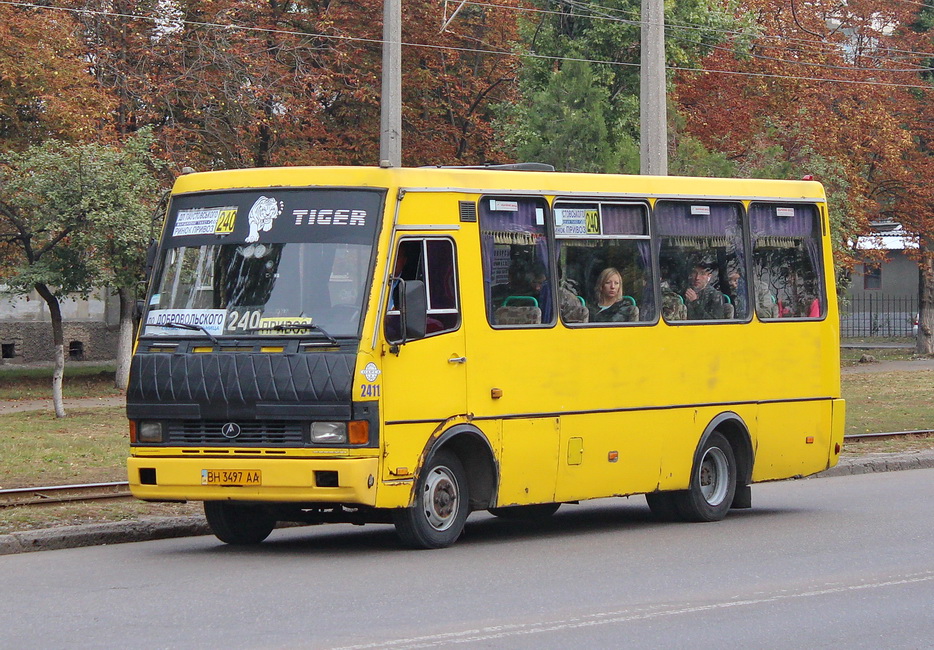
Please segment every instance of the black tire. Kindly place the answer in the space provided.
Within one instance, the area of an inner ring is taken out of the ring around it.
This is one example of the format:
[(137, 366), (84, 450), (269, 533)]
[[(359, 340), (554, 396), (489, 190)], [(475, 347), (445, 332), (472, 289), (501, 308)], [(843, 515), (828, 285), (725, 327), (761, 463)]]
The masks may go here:
[(262, 506), (224, 501), (204, 501), (204, 510), (207, 521), (214, 535), (223, 542), (233, 545), (257, 545), (267, 538), (277, 523), (273, 516)]
[(469, 510), (469, 496), (466, 476), (462, 465), (457, 456), (445, 450), (441, 450), (432, 456), (423, 469), (418, 480), (415, 507), (393, 510), (393, 520), (397, 534), (405, 546), (421, 549), (431, 549), (449, 547), (461, 536)]
[(513, 520), (530, 521), (546, 519), (554, 514), (560, 507), (561, 503), (546, 503), (540, 504), (513, 506), (490, 508), (489, 512), (493, 515), (500, 518)]
[(735, 457), (731, 446), (725, 437), (717, 432), (713, 432), (706, 439), (696, 454), (690, 484), (688, 490), (674, 493), (679, 513), (685, 521), (705, 522), (719, 521), (725, 517), (731, 506), (736, 488), (737, 472)]
[(668, 491), (648, 493), (644, 496), (651, 511), (655, 518), (662, 521), (679, 521), (681, 518), (677, 503), (680, 492)]

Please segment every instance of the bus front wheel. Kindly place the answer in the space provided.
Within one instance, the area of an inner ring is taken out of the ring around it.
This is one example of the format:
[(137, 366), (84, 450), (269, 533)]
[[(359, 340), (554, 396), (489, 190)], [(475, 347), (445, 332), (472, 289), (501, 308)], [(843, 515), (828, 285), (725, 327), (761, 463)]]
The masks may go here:
[(433, 456), (423, 469), (418, 484), (414, 507), (394, 510), (393, 519), (398, 536), (406, 546), (422, 549), (444, 548), (453, 544), (462, 533), (469, 510), (469, 497), (465, 472), (457, 456), (443, 449)]
[(737, 471), (735, 458), (731, 445), (721, 433), (713, 432), (705, 441), (699, 451), (688, 489), (682, 492), (675, 493), (678, 510), (682, 518), (688, 521), (703, 522), (719, 521), (725, 517), (731, 506), (736, 488)]
[(204, 501), (204, 508), (205, 516), (211, 530), (216, 537), (227, 544), (236, 545), (253, 545), (258, 544), (267, 538), (278, 522), (261, 506), (223, 501)]

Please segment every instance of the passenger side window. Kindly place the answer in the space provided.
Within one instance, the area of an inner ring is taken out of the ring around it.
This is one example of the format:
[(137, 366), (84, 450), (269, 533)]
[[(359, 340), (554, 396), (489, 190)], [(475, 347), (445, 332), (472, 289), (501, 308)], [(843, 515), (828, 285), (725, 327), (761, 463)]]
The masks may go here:
[(445, 238), (408, 238), (401, 241), (397, 250), (391, 275), (385, 327), (387, 339), (391, 341), (399, 339), (399, 294), (402, 281), (418, 280), (425, 283), (428, 305), (426, 337), (459, 329), (460, 319), (455, 248), (452, 240)]
[(747, 285), (742, 216), (742, 205), (738, 203), (660, 200), (655, 204), (654, 222), (658, 235), (657, 241), (662, 294), (661, 312), (666, 321), (746, 320), (749, 316), (749, 290)]
[(513, 327), (551, 325), (554, 321), (555, 299), (552, 284), (551, 256), (546, 231), (547, 202), (537, 198), (500, 198), (484, 197), (480, 202), (479, 218), (480, 222), (483, 271), (487, 316), (490, 324), (496, 327)]
[(559, 287), (558, 292), (559, 312), (563, 323), (620, 324), (655, 321), (656, 313), (651, 268), (651, 249), (648, 227), (648, 210), (646, 204), (599, 202), (570, 202), (556, 201), (554, 208), (555, 233), (558, 246)]
[(749, 212), (753, 239), (754, 283), (756, 299), (755, 307), (758, 318), (764, 320), (782, 318), (822, 318), (827, 311), (821, 274), (821, 231), (819, 210), (813, 205), (787, 205), (768, 203), (752, 203)]

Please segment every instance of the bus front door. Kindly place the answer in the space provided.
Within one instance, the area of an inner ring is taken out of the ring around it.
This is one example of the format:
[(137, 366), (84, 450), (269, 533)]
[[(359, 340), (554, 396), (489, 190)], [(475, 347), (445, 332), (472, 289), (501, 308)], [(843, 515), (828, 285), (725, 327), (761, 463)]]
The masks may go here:
[(384, 327), (385, 338), (382, 368), (383, 374), (382, 416), (385, 424), (386, 479), (398, 478), (397, 467), (413, 471), (432, 434), (440, 424), (466, 414), (466, 364), (465, 329), (462, 323), (457, 279), (456, 248), (453, 240), (444, 236), (406, 236), (399, 241), (394, 259), (393, 277), (424, 282), (427, 296), (428, 319), (425, 337), (396, 346), (390, 344), (398, 334), (399, 311), (395, 309), (395, 288), (391, 286), (386, 307)]

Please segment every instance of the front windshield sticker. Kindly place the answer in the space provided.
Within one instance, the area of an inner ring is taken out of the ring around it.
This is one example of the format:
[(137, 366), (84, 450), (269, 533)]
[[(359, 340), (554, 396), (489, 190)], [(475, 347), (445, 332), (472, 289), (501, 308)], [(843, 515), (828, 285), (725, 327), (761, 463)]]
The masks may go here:
[[(257, 329), (259, 334), (263, 335), (272, 334), (285, 334), (306, 333), (312, 331), (311, 325), (313, 320), (311, 317), (304, 317), (299, 316), (295, 317), (261, 317)], [(306, 328), (301, 327), (304, 324), (310, 326)]]
[(149, 331), (154, 328), (158, 328), (158, 333), (168, 333), (171, 329), (173, 334), (181, 334), (186, 330), (192, 333), (200, 331), (214, 335), (223, 334), (227, 311), (223, 309), (161, 309), (148, 312), (146, 323), (147, 327), (147, 333), (154, 333)]
[(308, 225), (365, 226), (367, 214), (365, 210), (331, 209), (314, 210), (302, 209), (294, 209), (295, 226)]
[(281, 213), (284, 205), (282, 201), (277, 202), (275, 198), (262, 196), (256, 200), (249, 212), (249, 235), (245, 238), (245, 242), (250, 243), (258, 241), (260, 232), (268, 232), (272, 227), (274, 221)]
[(199, 208), (178, 211), (177, 217), (173, 231), (173, 237), (179, 237), (212, 234), (229, 234), (233, 232), (236, 220), (237, 206), (227, 206), (225, 207)]

